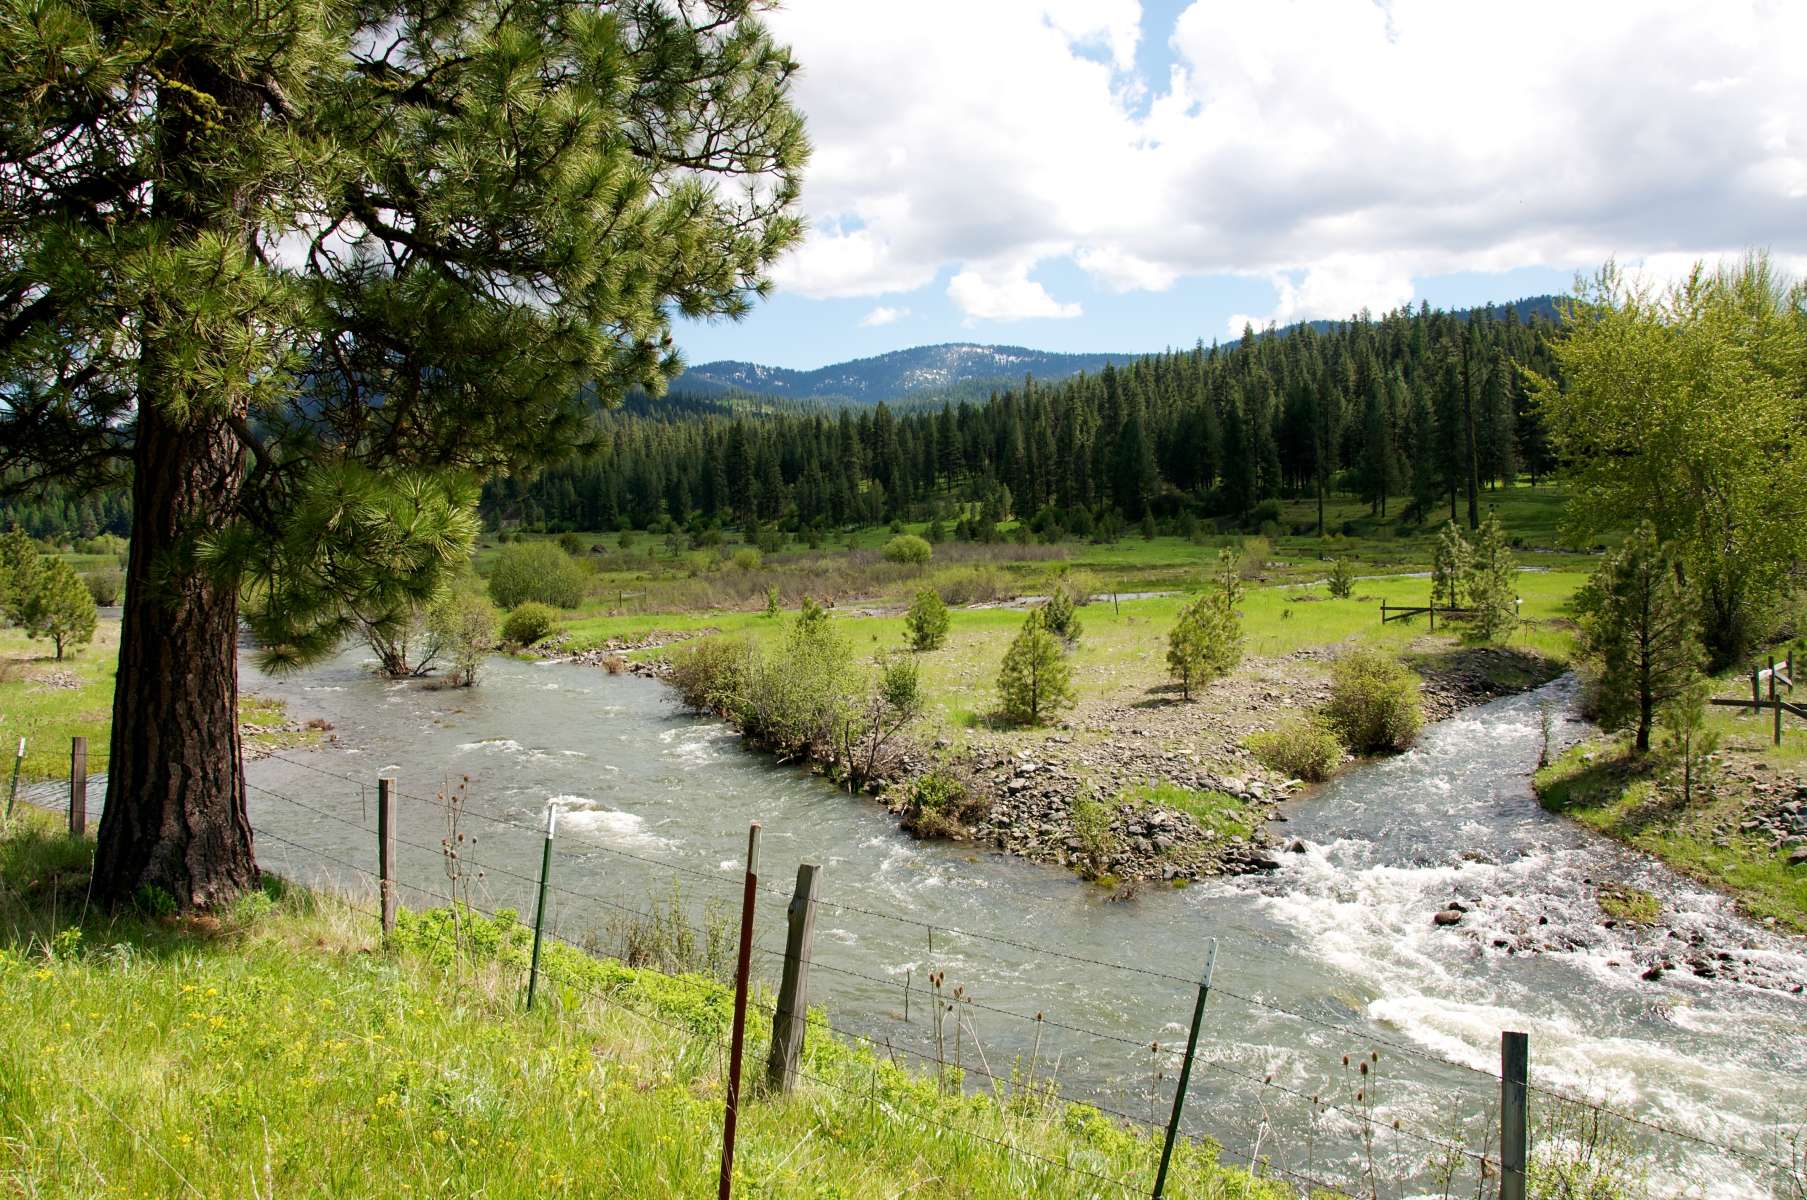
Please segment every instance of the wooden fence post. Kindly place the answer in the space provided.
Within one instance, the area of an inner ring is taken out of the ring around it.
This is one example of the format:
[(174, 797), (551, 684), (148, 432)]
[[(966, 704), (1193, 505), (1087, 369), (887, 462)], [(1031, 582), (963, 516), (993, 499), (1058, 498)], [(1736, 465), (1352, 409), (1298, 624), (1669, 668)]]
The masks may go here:
[(1500, 1200), (1525, 1200), (1528, 1147), (1528, 1034), (1521, 1032), (1503, 1031), (1501, 1037), (1501, 1181)]
[(1214, 937), (1210, 943), (1206, 965), (1198, 990), (1185, 1055), (1183, 1059), (1158, 1171), (1152, 1194), (1153, 1200), (1160, 1200), (1163, 1194), (1173, 1148), (1177, 1136), (1204, 1011), (1210, 990), (1218, 941)]
[(87, 792), (87, 739), (83, 736), (76, 736), (72, 738), (71, 752), (70, 789), (68, 815), (70, 835), (81, 836), (85, 833)]
[(782, 978), (773, 1020), (773, 1030), (767, 1068), (767, 1087), (772, 1090), (788, 1093), (794, 1086), (807, 1026), (808, 980), (812, 949), (818, 874), (817, 864), (800, 863), (798, 869), (795, 891), (788, 908), (788, 931)]
[(728, 1200), (730, 1195), (744, 1043), (745, 1017), (750, 981), (750, 960), (754, 929), (754, 919), (757, 884), (760, 823), (752, 822), (749, 829), (748, 846), (731, 1040), (729, 1075), (726, 1087), (722, 1154), (718, 1188), (718, 1200)]
[(397, 892), (394, 861), (396, 841), (394, 810), (393, 779), (380, 777), (377, 782), (377, 828), (380, 908), (382, 932), (386, 938), (394, 933), (396, 924)]
[(22, 735), (18, 741), (17, 752), (11, 775), (11, 781), (6, 811), (6, 819), (10, 821), (16, 799), (21, 771), (26, 749), (26, 740)]
[(1782, 711), (1777, 686), (1774, 657), (1770, 656), (1769, 685), (1769, 698), (1773, 713), (1773, 744), (1779, 746), (1782, 740)]
[[(1760, 672), (1758, 667), (1753, 665), (1750, 675), (1753, 706), (1760, 705), (1762, 700), (1759, 678)], [(1760, 712), (1760, 708), (1754, 710)]]

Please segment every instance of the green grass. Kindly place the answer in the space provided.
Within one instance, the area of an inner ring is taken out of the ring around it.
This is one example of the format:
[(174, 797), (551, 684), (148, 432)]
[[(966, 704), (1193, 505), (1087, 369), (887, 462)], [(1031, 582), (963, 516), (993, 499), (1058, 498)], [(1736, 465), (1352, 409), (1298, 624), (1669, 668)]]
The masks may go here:
[(1210, 831), (1219, 838), (1251, 837), (1260, 822), (1244, 803), (1235, 797), (1215, 790), (1194, 790), (1163, 782), (1125, 790), (1118, 798), (1118, 802), (1140, 807), (1159, 805), (1175, 809), (1193, 818), (1201, 828)]
[(1660, 913), (1660, 904), (1657, 897), (1648, 891), (1627, 885), (1604, 885), (1598, 892), (1597, 903), (1607, 917), (1622, 923), (1645, 926), (1654, 924)]
[(1737, 831), (1744, 798), (1735, 786), (1722, 786), (1717, 794), (1682, 806), (1676, 791), (1657, 788), (1659, 761), (1655, 756), (1635, 757), (1624, 739), (1604, 739), (1576, 745), (1533, 777), (1541, 805), (1657, 858), (1681, 873), (1732, 895), (1746, 913), (1807, 933), (1807, 866), (1788, 866), (1786, 853)]
[[(193, 919), (85, 912), (81, 900), (90, 845), (49, 831), (49, 819), (26, 821), (0, 848), (0, 1132), (0, 1176), (10, 1193), (44, 1198), (169, 1196), (542, 1198), (712, 1195), (718, 1169), (723, 1099), (721, 1038), (732, 1005), (728, 991), (707, 979), (658, 975), (553, 947), (534, 1014), (521, 1011), (526, 929), (466, 914), (455, 954), (446, 913), (408, 915), (389, 947), (373, 934), (372, 919), (336, 900), (273, 883), (223, 914)], [(1093, 1172), (1149, 1187), (1159, 1145), (1097, 1113), (1020, 1092), (940, 1092), (931, 1079), (837, 1040), (818, 1025), (810, 1033), (799, 1092), (785, 1099), (745, 1092), (735, 1164), (738, 1197), (1075, 1197), (1099, 1194)], [(1211, 1145), (1181, 1144), (1170, 1195), (1276, 1200), (1288, 1191), (1215, 1164)], [(748, 1080), (760, 1076), (769, 1019), (749, 1021)]]
[[(120, 625), (117, 619), (101, 619), (93, 643), (70, 651), (58, 662), (45, 641), (28, 639), (19, 629), (0, 629), (0, 769), (9, 777), (20, 736), (26, 738), (27, 752), (20, 776), (26, 781), (67, 777), (71, 737), (87, 737), (91, 774), (103, 771), (109, 739)], [(279, 701), (244, 693), (240, 698), (240, 721), (267, 727), (286, 723), (286, 713)], [(247, 735), (247, 744), (280, 749), (313, 742), (319, 734), (304, 730)]]

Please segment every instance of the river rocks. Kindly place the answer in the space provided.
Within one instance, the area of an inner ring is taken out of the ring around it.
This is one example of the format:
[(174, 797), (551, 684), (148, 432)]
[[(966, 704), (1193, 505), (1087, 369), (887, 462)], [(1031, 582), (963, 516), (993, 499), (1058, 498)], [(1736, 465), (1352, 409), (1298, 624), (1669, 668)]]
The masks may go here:
[(1442, 927), (1458, 925), (1463, 919), (1464, 912), (1452, 907), (1436, 912), (1432, 919), (1432, 923), (1436, 926)]

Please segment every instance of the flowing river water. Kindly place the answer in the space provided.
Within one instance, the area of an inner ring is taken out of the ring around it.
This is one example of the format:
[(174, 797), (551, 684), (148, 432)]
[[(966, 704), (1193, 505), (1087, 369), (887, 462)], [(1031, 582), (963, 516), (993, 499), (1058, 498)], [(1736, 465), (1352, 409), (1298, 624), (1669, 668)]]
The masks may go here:
[[(967, 1068), (1003, 1076), (1034, 1061), (1037, 1077), (1135, 1120), (1164, 1120), (1209, 939), (1219, 948), (1188, 1110), (1189, 1127), (1218, 1136), (1230, 1161), (1256, 1154), (1299, 1174), (1359, 1183), (1368, 1166), (1434, 1195), (1440, 1142), (1482, 1149), (1496, 1113), (1500, 1030), (1530, 1033), (1534, 1127), (1552, 1092), (1597, 1099), (1688, 1137), (1629, 1125), (1662, 1192), (1726, 1198), (1780, 1194), (1767, 1169), (1703, 1143), (1728, 1143), (1776, 1161), (1807, 1117), (1807, 1000), (1807, 946), (1739, 918), (1724, 899), (1538, 808), (1527, 783), (1540, 749), (1539, 701), (1568, 704), (1568, 682), (1482, 706), (1428, 728), (1412, 752), (1360, 768), (1288, 806), (1279, 871), (1112, 901), (1062, 871), (960, 844), (914, 841), (876, 804), (742, 750), (728, 727), (680, 712), (664, 684), (578, 665), (491, 659), (479, 688), (449, 691), (377, 679), (358, 650), (297, 676), (271, 680), (244, 664), (245, 689), (284, 698), (294, 717), (332, 720), (337, 743), (252, 764), (250, 806), (265, 865), (304, 878), (354, 879), (288, 841), (354, 864), (374, 864), (374, 838), (347, 821), (373, 826), (376, 776), (399, 779), (403, 881), (443, 891), (445, 815), (427, 799), (468, 776), (469, 808), (515, 824), (464, 817), (472, 859), (495, 867), (473, 882), (473, 902), (530, 911), (541, 820), (549, 802), (561, 808), (550, 915), (561, 935), (613, 944), (621, 905), (643, 910), (678, 886), (694, 920), (706, 902), (737, 910), (748, 821), (763, 822), (761, 883), (787, 894), (799, 861), (822, 865), (811, 994), (836, 1025), (891, 1045), (900, 1058), (936, 1052), (926, 981), (933, 970), (968, 997), (959, 1051)], [(1665, 914), (1656, 929), (1605, 928), (1593, 897), (1603, 881), (1637, 885), (1660, 896)], [(783, 944), (783, 895), (761, 893), (757, 965), (772, 979)], [(1671, 946), (1678, 969), (1647, 982), (1641, 970)], [(1455, 898), (1471, 909), (1453, 929), (1430, 921)], [(1584, 727), (1559, 717), (1554, 740), (1572, 741)], [(1711, 979), (1680, 966), (1685, 954), (1706, 960)], [(955, 1054), (950, 1017), (941, 1053)]]

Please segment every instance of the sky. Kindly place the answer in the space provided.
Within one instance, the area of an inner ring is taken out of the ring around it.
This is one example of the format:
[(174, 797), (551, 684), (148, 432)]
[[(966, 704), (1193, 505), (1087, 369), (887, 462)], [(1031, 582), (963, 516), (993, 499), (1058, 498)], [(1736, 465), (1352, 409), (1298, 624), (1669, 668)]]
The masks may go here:
[(674, 333), (688, 363), (730, 358), (803, 369), (937, 341), (1004, 343), (1058, 351), (1150, 351), (1236, 337), (1243, 327), (1384, 311), (1409, 303), (1454, 308), (1567, 289), (1610, 257), (1657, 280), (1760, 246), (1796, 275), (1807, 274), (1807, 73), (1794, 60), (1807, 40), (1807, 4), (1792, 0), (1524, 0), (1509, 6), (1451, 0), (964, 0), (789, 0), (765, 19), (803, 65), (795, 93), (814, 147), (801, 199), (808, 234), (775, 268), (773, 294), (741, 322), (680, 323)]

